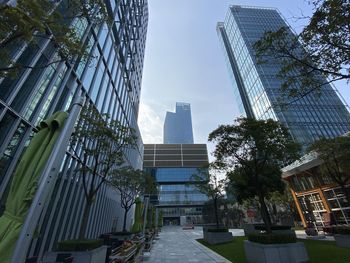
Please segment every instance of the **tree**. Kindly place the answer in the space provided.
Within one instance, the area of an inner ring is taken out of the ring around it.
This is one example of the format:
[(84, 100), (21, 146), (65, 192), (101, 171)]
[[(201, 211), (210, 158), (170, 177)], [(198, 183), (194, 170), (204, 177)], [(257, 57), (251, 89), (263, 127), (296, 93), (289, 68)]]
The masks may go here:
[(211, 200), (213, 205), (216, 225), (217, 228), (219, 228), (219, 219), (218, 208), (220, 200), (223, 198), (223, 194), (226, 186), (226, 182), (225, 179), (219, 179), (219, 170), (213, 165), (215, 164), (211, 164), (206, 168), (199, 169), (199, 174), (192, 175), (192, 179), (196, 182), (196, 186), (200, 192), (204, 194)]
[(266, 227), (267, 231), (271, 233), (271, 219), (267, 208), (265, 199), (269, 197), (271, 193), (277, 191), (282, 192), (284, 188), (284, 184), (281, 178), (281, 165), (292, 162), (297, 159), (300, 146), (292, 140), (286, 128), (279, 123), (270, 119), (268, 120), (257, 120), (250, 118), (238, 118), (234, 125), (222, 125), (209, 134), (209, 141), (216, 143), (214, 154), (216, 158), (216, 165), (226, 170), (227, 175), (229, 182), (229, 188), (235, 196), (239, 202), (248, 199), (257, 197), (259, 201), (261, 214)]
[(54, 63), (62, 61), (73, 62), (78, 57), (84, 60), (88, 57), (87, 46), (83, 42), (81, 38), (81, 32), (70, 24), (74, 19), (78, 19), (84, 22), (99, 23), (103, 21), (109, 21), (106, 8), (103, 0), (61, 0), (57, 1), (45, 0), (18, 0), (15, 5), (0, 3), (0, 77), (4, 77), (9, 75), (14, 76), (20, 69), (33, 67), (24, 60), (18, 60), (12, 55), (18, 50), (29, 45), (38, 44), (44, 39), (49, 39), (53, 44), (58, 54), (53, 61), (35, 67), (46, 67)]
[(119, 192), (120, 196), (121, 206), (124, 210), (123, 227), (123, 232), (127, 232), (126, 225), (127, 219), (127, 215), (129, 211), (136, 202), (138, 196), (142, 194), (156, 194), (156, 184), (152, 176), (146, 173), (141, 170), (136, 170), (131, 167), (125, 167), (114, 170), (110, 179), (110, 184), (116, 188)]
[(227, 200), (225, 200), (223, 204), (224, 208), (222, 212), (222, 217), (224, 220), (227, 227), (240, 228), (242, 227), (243, 221), (245, 216), (244, 213), (239, 204), (231, 202), (230, 202)]
[(282, 65), (281, 69), (277, 75), (282, 81), (282, 91), (289, 96), (299, 98), (303, 97), (314, 91), (321, 91), (323, 86), (328, 83), (344, 79), (349, 81), (350, 77), (350, 32), (349, 28), (350, 10), (350, 2), (347, 0), (313, 0), (314, 13), (310, 19), (309, 24), (305, 26), (301, 33), (296, 35), (292, 33), (289, 28), (283, 27), (274, 32), (270, 31), (266, 32), (262, 38), (253, 45), (255, 50), (258, 62), (263, 63), (267, 61), (276, 61)]
[[(235, 202), (223, 198), (218, 200), (217, 207), (219, 208), (217, 212), (218, 214), (218, 218), (220, 219), (221, 223), (230, 228), (238, 228), (242, 225), (244, 217), (244, 213), (240, 206)], [(204, 203), (202, 211), (203, 223), (211, 223), (216, 221), (215, 214), (214, 203), (211, 199)]]
[(326, 137), (314, 142), (307, 150), (316, 152), (318, 157), (324, 162), (320, 165), (321, 172), (327, 175), (336, 183), (340, 186), (348, 202), (350, 202), (350, 196), (349, 189), (344, 186), (350, 182), (350, 136), (342, 136), (334, 138), (327, 139)]
[(282, 193), (278, 192), (276, 192), (272, 193), (268, 201), (269, 205), (271, 211), (273, 216), (273, 220), (274, 224), (281, 220), (286, 219), (295, 221), (295, 218), (299, 218), (298, 213), (296, 209), (295, 203), (289, 189), (286, 186), (284, 190)]
[(134, 148), (136, 140), (133, 129), (123, 126), (119, 122), (111, 120), (109, 114), (100, 114), (92, 105), (84, 107), (81, 113), (80, 118), (72, 138), (71, 149), (74, 152), (80, 166), (77, 170), (81, 177), (86, 203), (83, 211), (82, 222), (80, 227), (79, 238), (84, 239), (90, 211), (95, 198), (102, 185), (107, 181), (114, 169), (124, 163), (123, 151), (129, 148)]

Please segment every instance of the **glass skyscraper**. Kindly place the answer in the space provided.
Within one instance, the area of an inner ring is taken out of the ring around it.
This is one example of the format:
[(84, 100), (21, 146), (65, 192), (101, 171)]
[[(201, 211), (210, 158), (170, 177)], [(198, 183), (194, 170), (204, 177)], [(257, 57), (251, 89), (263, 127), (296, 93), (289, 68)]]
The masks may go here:
[[(134, 150), (125, 150), (125, 157), (127, 164), (141, 170), (142, 164), (143, 146), (137, 123), (144, 56), (148, 19), (148, 7), (147, 0), (127, 1), (105, 0), (108, 14), (113, 22), (110, 26), (105, 23), (94, 24), (83, 18), (76, 18), (69, 22), (87, 46), (90, 57), (88, 61), (78, 61), (74, 64), (63, 62), (49, 64), (58, 56), (54, 43), (48, 38), (35, 37), (28, 46), (24, 43), (12, 54), (17, 61), (29, 66), (20, 70), (16, 78), (0, 78), (0, 195), (1, 203), (0, 216), (3, 212), (6, 196), (16, 164), (36, 131), (36, 127), (40, 121), (60, 110), (68, 110), (75, 98), (81, 94), (86, 97), (86, 103), (91, 104), (101, 113), (109, 113), (113, 120), (117, 120), (123, 125), (133, 128), (138, 136), (138, 147)], [(58, 241), (77, 238), (85, 200), (83, 187), (77, 170), (79, 165), (73, 153), (67, 150), (60, 169), (55, 187), (48, 206), (43, 212), (37, 228), (39, 233), (33, 240), (28, 256), (40, 260), (44, 252), (52, 249)], [(99, 234), (121, 229), (122, 216), (118, 193), (105, 182), (97, 195), (90, 214), (86, 238), (97, 238)], [(41, 67), (48, 64), (51, 66)]]
[(188, 103), (176, 102), (176, 112), (166, 112), (166, 115), (164, 125), (163, 144), (194, 144), (192, 125), (190, 104)]
[(281, 107), (280, 85), (283, 81), (275, 76), (281, 68), (278, 62), (271, 60), (264, 64), (257, 64), (252, 45), (261, 38), (265, 31), (275, 31), (282, 27), (289, 27), (277, 9), (239, 6), (233, 5), (229, 9), (224, 22), (218, 23), (217, 30), (224, 52), (226, 61), (234, 88), (234, 92), (240, 111), (248, 117), (253, 117), (257, 119), (270, 119), (278, 120), (288, 128), (293, 138), (305, 147), (314, 141), (322, 137), (330, 138), (341, 135), (350, 130), (350, 114), (337, 91), (329, 84), (323, 86), (320, 94), (312, 93), (291, 103), (287, 106)]

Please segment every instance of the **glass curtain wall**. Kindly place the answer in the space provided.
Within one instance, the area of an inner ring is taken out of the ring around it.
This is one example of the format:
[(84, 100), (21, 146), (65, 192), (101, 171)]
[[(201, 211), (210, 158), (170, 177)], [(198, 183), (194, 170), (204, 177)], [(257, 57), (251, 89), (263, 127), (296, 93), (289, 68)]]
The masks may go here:
[[(350, 130), (350, 115), (347, 107), (339, 96), (336, 89), (328, 84), (323, 86), (320, 93), (313, 92), (291, 103), (291, 99), (283, 95), (280, 89), (282, 81), (276, 76), (281, 67), (280, 61), (269, 59), (263, 64), (258, 64), (255, 57), (255, 52), (253, 48), (254, 43), (260, 39), (266, 31), (275, 31), (282, 27), (290, 28), (281, 15), (276, 9), (234, 5), (230, 7), (224, 22), (218, 23), (217, 28), (219, 37), (233, 84), (234, 94), (237, 98), (239, 108), (245, 116), (261, 119), (272, 119), (281, 121), (289, 130), (293, 138), (306, 148), (312, 142), (322, 137), (330, 138), (341, 135)], [(292, 29), (289, 34), (293, 34)], [(282, 107), (285, 103), (287, 106)]]
[[(85, 19), (75, 19), (70, 23), (87, 46), (90, 57), (87, 61), (79, 60), (73, 65), (63, 61), (42, 67), (56, 60), (58, 55), (53, 44), (49, 40), (35, 37), (33, 41), (27, 46), (23, 45), (15, 54), (19, 62), (32, 67), (21, 69), (16, 78), (8, 78), (0, 79), (0, 191), (1, 205), (0, 214), (3, 213), (6, 196), (13, 172), (22, 154), (36, 130), (36, 126), (44, 119), (59, 110), (68, 110), (77, 95), (83, 92), (87, 102), (97, 108), (100, 113), (107, 113), (123, 125), (131, 127), (136, 131), (138, 138), (138, 147), (134, 150), (125, 150), (125, 158), (128, 164), (140, 169), (142, 165), (143, 146), (137, 123), (145, 45), (148, 20), (148, 7), (147, 0), (127, 1), (106, 0), (107, 11), (113, 22), (110, 26), (105, 22), (97, 24), (93, 24)], [(38, 226), (40, 234), (34, 239), (28, 256), (41, 258), (44, 252), (53, 248), (58, 240), (77, 238), (83, 206), (85, 202), (80, 176), (75, 173), (78, 165), (74, 156), (68, 150), (60, 168), (57, 182), (49, 205), (43, 213)], [(100, 234), (111, 230), (112, 222), (116, 222), (122, 213), (119, 207), (118, 195), (107, 185), (103, 185), (97, 196), (90, 216), (87, 237), (91, 238), (96, 237)]]

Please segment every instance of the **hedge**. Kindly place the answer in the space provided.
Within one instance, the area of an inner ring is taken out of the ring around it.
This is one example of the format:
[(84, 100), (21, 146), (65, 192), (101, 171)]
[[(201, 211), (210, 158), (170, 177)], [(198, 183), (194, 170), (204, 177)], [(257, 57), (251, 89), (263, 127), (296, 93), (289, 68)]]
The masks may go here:
[(76, 239), (78, 240), (67, 240), (58, 242), (57, 249), (59, 251), (83, 251), (92, 250), (99, 247), (103, 245), (103, 240), (101, 239), (86, 239), (82, 240)]
[(346, 235), (350, 235), (350, 227), (348, 226), (336, 226), (335, 229), (335, 233), (337, 234)]
[(294, 243), (297, 241), (296, 236), (295, 234), (278, 234), (272, 233), (274, 234), (268, 234), (264, 233), (260, 234), (253, 233), (248, 235), (248, 240), (252, 242), (264, 244), (279, 244), (290, 243)]
[[(283, 225), (273, 225), (272, 227), (271, 225), (271, 230), (290, 230), (291, 228), (291, 226)], [(255, 229), (258, 230), (262, 230), (262, 231), (266, 230), (266, 229), (265, 225), (255, 225)]]
[(226, 228), (214, 228), (210, 229), (207, 229), (207, 232), (228, 232), (228, 229)]

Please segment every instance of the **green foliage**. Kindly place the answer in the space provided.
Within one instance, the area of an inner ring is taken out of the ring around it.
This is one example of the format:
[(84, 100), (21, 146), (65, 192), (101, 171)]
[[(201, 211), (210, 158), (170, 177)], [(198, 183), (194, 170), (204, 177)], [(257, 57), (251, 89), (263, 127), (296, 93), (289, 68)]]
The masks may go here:
[(101, 239), (84, 239), (80, 240), (79, 239), (75, 240), (67, 240), (58, 242), (57, 246), (57, 250), (60, 251), (83, 251), (92, 250), (99, 247), (103, 245), (103, 240)]
[(200, 192), (206, 195), (209, 199), (214, 200), (218, 200), (222, 198), (226, 185), (225, 179), (219, 179), (219, 175), (217, 169), (212, 165), (211, 164), (208, 168), (204, 168), (198, 169), (199, 173), (198, 174), (194, 174), (191, 176), (191, 180), (196, 184), (196, 186)]
[(85, 197), (87, 202), (83, 214), (83, 221), (81, 225), (80, 238), (84, 237), (89, 211), (96, 195), (101, 187), (113, 173), (115, 169), (124, 163), (124, 159), (123, 154), (125, 150), (134, 148), (136, 143), (136, 138), (133, 129), (122, 125), (118, 122), (112, 120), (108, 114), (100, 114), (93, 105), (88, 106), (84, 106), (81, 112), (79, 121), (76, 126), (72, 138), (70, 150), (74, 153), (79, 165), (77, 172), (81, 175)]
[(284, 219), (289, 219), (293, 218), (296, 221), (300, 221), (300, 217), (296, 206), (290, 190), (286, 181), (284, 181), (285, 185), (286, 185), (285, 189), (282, 193), (278, 192), (275, 192), (271, 193), (268, 202), (274, 224), (276, 224), (280, 221)]
[[(291, 226), (281, 225), (273, 225), (275, 226), (271, 226), (271, 230), (290, 230), (291, 228)], [(265, 231), (266, 229), (267, 228), (263, 225), (256, 225), (255, 228), (256, 230), (260, 230)]]
[(163, 227), (163, 215), (162, 210), (159, 210), (158, 219), (158, 225), (156, 226), (160, 227)]
[(350, 249), (346, 248), (337, 247), (334, 241), (314, 240), (299, 240), (297, 241), (302, 241), (305, 245), (309, 256), (310, 262), (315, 263), (329, 263), (350, 262), (350, 255), (349, 250)]
[(214, 245), (211, 245), (207, 243), (202, 239), (197, 239), (198, 242), (204, 245), (210, 249), (214, 251), (232, 262), (237, 263), (246, 263), (245, 256), (244, 245), (243, 241), (247, 238), (245, 237), (234, 237), (233, 241), (226, 243)]
[(223, 125), (214, 131), (209, 136), (209, 140), (217, 143), (214, 155), (217, 159), (217, 165), (226, 170), (229, 180), (229, 188), (240, 202), (261, 194), (267, 197), (272, 193), (276, 191), (283, 191), (284, 185), (281, 179), (281, 172), (280, 168), (281, 164), (290, 162), (298, 158), (299, 145), (293, 142), (287, 130), (280, 124), (272, 120), (257, 120), (246, 118), (239, 118), (234, 125)]
[(292, 243), (296, 243), (297, 240), (295, 234), (274, 234), (276, 233), (270, 234), (257, 234), (253, 233), (255, 234), (249, 234), (248, 236), (248, 240), (252, 242), (263, 244), (277, 244)]
[[(322, 86), (327, 82), (327, 77), (331, 82), (343, 79), (350, 80), (350, 44), (348, 40), (350, 39), (350, 32), (348, 28), (350, 16), (350, 2), (347, 0), (315, 0), (310, 1), (314, 8), (314, 12), (308, 24), (299, 35), (295, 35), (287, 28), (283, 27), (274, 32), (269, 31), (258, 41), (254, 45), (258, 62), (263, 63), (269, 61), (275, 63), (279, 63), (283, 66), (277, 76), (283, 81), (282, 88), (283, 93), (289, 96), (296, 97), (302, 97), (314, 91), (320, 91)], [(324, 75), (325, 78), (319, 78)], [(300, 82), (301, 85), (296, 84)]]
[(135, 200), (135, 206), (134, 223), (131, 230), (132, 233), (138, 233), (142, 231), (143, 221), (142, 212), (143, 208), (143, 204), (138, 196)]
[(147, 215), (147, 221), (146, 228), (151, 229), (155, 228), (156, 226), (155, 217), (156, 219), (156, 214), (155, 207), (153, 205), (149, 205), (149, 207)]
[(292, 140), (286, 128), (279, 123), (272, 120), (257, 120), (249, 118), (238, 118), (234, 125), (221, 125), (209, 135), (209, 141), (216, 142), (216, 147), (214, 153), (216, 160), (215, 165), (226, 171), (229, 181), (227, 190), (232, 192), (239, 202), (252, 198), (258, 197), (261, 209), (261, 215), (266, 225), (271, 226), (271, 220), (265, 202), (265, 198), (269, 198), (270, 194), (277, 191), (282, 193), (284, 189), (284, 184), (281, 178), (280, 166), (291, 162), (298, 158), (300, 146)]
[(121, 203), (121, 207), (123, 208), (125, 213), (124, 216), (123, 230), (126, 231), (126, 216), (131, 207), (135, 204), (138, 196), (142, 194), (154, 194), (157, 192), (157, 188), (156, 183), (153, 177), (147, 173), (141, 170), (136, 170), (131, 167), (127, 167), (117, 168), (113, 170), (109, 179), (109, 183), (119, 191)]
[(76, 58), (86, 59), (88, 55), (86, 51), (86, 47), (82, 41), (80, 34), (75, 28), (70, 26), (71, 23), (75, 18), (86, 22), (87, 19), (93, 23), (101, 23), (108, 20), (107, 11), (103, 0), (67, 0), (61, 1), (39, 0), (18, 0), (15, 5), (0, 4), (0, 77), (11, 75), (13, 78), (21, 68), (31, 68), (31, 65), (25, 64), (13, 59), (14, 52), (26, 44), (32, 43), (38, 43), (44, 39), (49, 39), (54, 45), (60, 58), (40, 67), (45, 67), (53, 63), (60, 61), (74, 62)]
[(228, 228), (215, 228), (211, 229), (207, 229), (208, 232), (221, 232), (219, 233), (224, 232), (228, 232)]
[(278, 164), (265, 164), (262, 170), (257, 170), (256, 176), (249, 171), (250, 167), (254, 167), (254, 161), (245, 162), (247, 166), (237, 166), (235, 170), (231, 171), (227, 174), (230, 182), (229, 188), (235, 195), (238, 201), (241, 202), (244, 200), (254, 197), (260, 193), (265, 197), (270, 197), (271, 193), (277, 191), (283, 193), (285, 185), (281, 178), (281, 172), (280, 168)]
[[(99, 188), (107, 179), (111, 175), (115, 168), (123, 164), (124, 162), (123, 152), (129, 148), (134, 148), (136, 143), (136, 138), (133, 129), (122, 125), (117, 121), (113, 121), (108, 114), (100, 114), (95, 107), (91, 105), (84, 107), (80, 115), (80, 119), (75, 128), (75, 131), (72, 137), (71, 149), (73, 150), (81, 165), (78, 171), (79, 171), (83, 178), (84, 191), (87, 197), (93, 198)], [(93, 176), (92, 181), (88, 186), (87, 181), (87, 175)], [(94, 180), (100, 182), (96, 187), (94, 184)]]
[(317, 153), (318, 158), (319, 158), (324, 162), (321, 166), (321, 172), (322, 172), (330, 176), (333, 180), (333, 181), (342, 186), (348, 183), (350, 179), (350, 136), (340, 136), (342, 137), (330, 138), (332, 139), (323, 138), (315, 142), (309, 147), (309, 152), (313, 151)]
[[(337, 247), (334, 241), (312, 240), (307, 240), (297, 240), (304, 243), (306, 247), (311, 263), (329, 263), (350, 262), (350, 256), (349, 249), (345, 248)], [(244, 241), (247, 237), (235, 237), (233, 241), (228, 243), (223, 244), (213, 245), (208, 244), (201, 239), (197, 240), (197, 241), (206, 246), (227, 259), (233, 262), (238, 263), (246, 263), (244, 249)]]
[(195, 182), (196, 186), (200, 192), (206, 195), (209, 199), (213, 201), (214, 212), (217, 229), (219, 226), (219, 222), (218, 209), (219, 201), (223, 198), (223, 194), (226, 187), (226, 179), (219, 179), (219, 172), (215, 164), (210, 164), (208, 167), (199, 169), (199, 173), (192, 175), (191, 179)]

